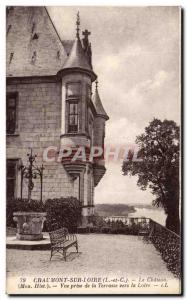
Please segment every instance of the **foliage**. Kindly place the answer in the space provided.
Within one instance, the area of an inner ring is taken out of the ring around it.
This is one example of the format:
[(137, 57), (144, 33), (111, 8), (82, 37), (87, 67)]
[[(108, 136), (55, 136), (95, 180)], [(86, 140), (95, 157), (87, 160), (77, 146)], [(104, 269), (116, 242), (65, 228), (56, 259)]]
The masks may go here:
[(32, 200), (29, 202), (28, 203), (28, 199), (12, 198), (8, 199), (7, 200), (7, 209), (6, 220), (7, 226), (16, 226), (16, 224), (13, 220), (13, 212), (23, 211), (28, 212), (44, 212), (45, 210), (43, 203), (40, 203), (42, 202), (36, 200)]
[[(131, 224), (126, 224), (120, 220), (115, 220), (111, 221), (109, 220), (105, 221), (102, 217), (94, 216), (92, 217), (92, 221), (95, 220), (94, 224), (97, 224), (97, 226), (95, 225), (93, 226), (89, 225), (82, 227), (78, 227), (78, 233), (94, 233), (113, 234), (117, 234), (134, 235), (138, 235), (139, 233), (139, 231), (142, 225), (141, 223), (136, 224), (133, 222), (129, 223)], [(102, 219), (102, 223), (101, 221)]]
[(146, 132), (136, 137), (136, 143), (139, 147), (138, 156), (142, 161), (137, 161), (133, 160), (133, 156), (129, 155), (129, 159), (123, 162), (122, 170), (124, 175), (138, 176), (138, 180), (137, 185), (143, 190), (149, 188), (155, 197), (153, 205), (163, 207), (167, 215), (166, 227), (176, 232), (179, 232), (179, 135), (180, 133), (179, 128), (174, 121), (170, 121), (166, 120), (162, 121), (155, 118), (144, 131)]
[(106, 226), (106, 223), (102, 217), (97, 215), (93, 215), (95, 216), (91, 216), (88, 218), (88, 222), (93, 224), (93, 226), (97, 226), (95, 227), (100, 228)]
[(81, 207), (79, 202), (76, 198), (70, 197), (66, 197), (68, 198), (60, 198), (48, 199), (45, 203), (45, 211), (47, 212), (46, 227), (47, 231), (51, 231), (55, 229), (64, 227), (68, 228), (69, 233), (70, 232), (74, 232), (79, 224), (80, 223), (81, 215)]
[(62, 198), (48, 199), (44, 204), (39, 201), (35, 200), (28, 201), (28, 199), (22, 199), (18, 198), (18, 199), (13, 198), (7, 200), (7, 226), (11, 227), (17, 225), (13, 220), (13, 212), (23, 211), (26, 212), (47, 212), (47, 216), (46, 221), (44, 224), (44, 230), (50, 231), (59, 228), (63, 227), (67, 227), (70, 232), (75, 230), (79, 224), (81, 216), (81, 210), (79, 202), (77, 199), (70, 197), (66, 198)]
[(101, 229), (101, 233), (110, 233), (111, 232), (111, 228), (109, 227), (102, 227)]

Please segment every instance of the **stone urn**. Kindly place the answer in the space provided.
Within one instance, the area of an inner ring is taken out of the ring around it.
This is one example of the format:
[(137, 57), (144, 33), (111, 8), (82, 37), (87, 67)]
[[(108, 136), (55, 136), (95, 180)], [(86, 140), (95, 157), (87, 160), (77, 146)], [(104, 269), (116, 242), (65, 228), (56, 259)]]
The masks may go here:
[(36, 240), (42, 240), (43, 238), (42, 232), (44, 221), (46, 220), (46, 216), (47, 214), (43, 212), (16, 212), (12, 214), (14, 216), (13, 220), (17, 222), (17, 233), (16, 235), (17, 239), (22, 240), (31, 240), (29, 241)]

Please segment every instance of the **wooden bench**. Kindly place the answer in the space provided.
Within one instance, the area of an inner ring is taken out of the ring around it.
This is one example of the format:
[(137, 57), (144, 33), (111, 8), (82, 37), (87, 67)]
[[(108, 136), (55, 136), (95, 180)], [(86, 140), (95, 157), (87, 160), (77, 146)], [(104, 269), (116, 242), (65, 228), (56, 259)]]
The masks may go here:
[(63, 255), (66, 262), (66, 253), (67, 249), (73, 246), (75, 246), (78, 254), (78, 244), (76, 235), (72, 234), (69, 234), (67, 228), (62, 228), (51, 232), (49, 232), (50, 239), (51, 245), (51, 254), (50, 261), (54, 254), (59, 253)]

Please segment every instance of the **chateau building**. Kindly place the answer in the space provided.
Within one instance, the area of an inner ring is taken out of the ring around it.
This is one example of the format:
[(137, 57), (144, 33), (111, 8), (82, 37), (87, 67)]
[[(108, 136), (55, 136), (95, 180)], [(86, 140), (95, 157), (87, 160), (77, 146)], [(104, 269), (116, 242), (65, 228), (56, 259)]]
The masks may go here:
[[(27, 162), (27, 155), (30, 147), (37, 156), (37, 164), (44, 164), (43, 183), (43, 199), (74, 196), (80, 201), (82, 208), (83, 223), (94, 213), (94, 190), (106, 171), (103, 154), (92, 160), (74, 160), (67, 158), (56, 159), (60, 150), (69, 147), (75, 151), (80, 147), (85, 149), (87, 159), (92, 147), (104, 147), (105, 123), (108, 119), (99, 96), (97, 84), (97, 76), (94, 72), (92, 65), (92, 52), (89, 37), (90, 32), (86, 30), (80, 33), (80, 25), (79, 14), (77, 18), (74, 40), (63, 40), (59, 35), (45, 7), (7, 7), (7, 63), (7, 104), (6, 109), (7, 125), (6, 129), (7, 145), (7, 197), (20, 197), (21, 180), (19, 167)], [(32, 194), (32, 199), (40, 199), (40, 181), (35, 179)], [(53, 157), (45, 161), (44, 156), (46, 149), (59, 149)], [(23, 198), (28, 196), (27, 184), (23, 181)], [(94, 83), (93, 92), (91, 87)]]

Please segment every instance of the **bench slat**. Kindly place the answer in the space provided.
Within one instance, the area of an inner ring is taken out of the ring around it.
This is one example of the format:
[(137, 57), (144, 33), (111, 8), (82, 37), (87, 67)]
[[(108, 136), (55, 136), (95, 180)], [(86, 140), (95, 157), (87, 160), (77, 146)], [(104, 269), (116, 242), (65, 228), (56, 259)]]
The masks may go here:
[(61, 253), (60, 252), (59, 250), (62, 250), (65, 259), (66, 261), (66, 249), (67, 249), (72, 246), (75, 246), (78, 253), (78, 246), (77, 239), (76, 235), (72, 234), (69, 234), (67, 228), (63, 228), (50, 232), (49, 233), (51, 244), (51, 255), (50, 259), (51, 259), (54, 251)]

